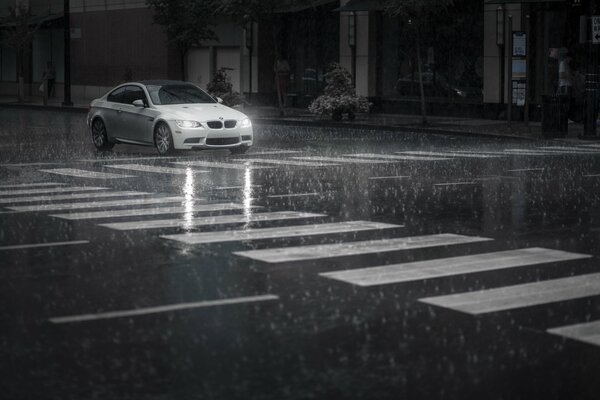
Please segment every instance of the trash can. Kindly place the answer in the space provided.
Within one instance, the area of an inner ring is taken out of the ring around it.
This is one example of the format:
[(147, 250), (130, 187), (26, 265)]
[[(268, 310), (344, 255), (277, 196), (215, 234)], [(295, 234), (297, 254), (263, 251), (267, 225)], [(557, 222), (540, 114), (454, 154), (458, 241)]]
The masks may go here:
[(568, 133), (569, 97), (564, 95), (544, 95), (542, 98), (542, 136), (546, 138), (566, 137)]

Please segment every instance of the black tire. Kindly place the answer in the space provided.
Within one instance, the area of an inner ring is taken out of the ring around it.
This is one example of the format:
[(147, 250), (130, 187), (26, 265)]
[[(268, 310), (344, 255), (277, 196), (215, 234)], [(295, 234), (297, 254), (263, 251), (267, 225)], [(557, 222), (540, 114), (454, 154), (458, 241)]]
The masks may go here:
[(237, 146), (239, 147), (230, 148), (231, 155), (232, 154), (244, 154), (248, 151), (250, 147), (248, 146)]
[(161, 122), (155, 127), (154, 132), (154, 143), (159, 155), (163, 156), (165, 155), (172, 154), (174, 150), (174, 146), (171, 131), (167, 124)]
[(104, 123), (101, 118), (96, 118), (92, 121), (91, 130), (91, 134), (92, 142), (97, 149), (103, 151), (109, 150), (113, 148), (116, 143), (109, 142), (106, 128)]

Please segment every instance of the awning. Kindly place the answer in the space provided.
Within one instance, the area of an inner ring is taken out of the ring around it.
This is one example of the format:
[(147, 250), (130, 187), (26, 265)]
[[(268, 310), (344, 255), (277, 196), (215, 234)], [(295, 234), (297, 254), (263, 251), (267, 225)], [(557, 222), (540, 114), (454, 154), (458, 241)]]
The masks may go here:
[(384, 10), (384, 2), (379, 0), (351, 0), (345, 5), (335, 9), (334, 11), (343, 12), (361, 11), (365, 11)]

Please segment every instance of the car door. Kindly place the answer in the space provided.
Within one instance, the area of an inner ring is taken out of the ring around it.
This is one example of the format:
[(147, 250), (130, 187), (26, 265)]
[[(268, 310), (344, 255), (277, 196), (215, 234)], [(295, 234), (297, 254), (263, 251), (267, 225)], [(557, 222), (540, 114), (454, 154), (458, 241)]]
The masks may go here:
[[(139, 143), (152, 144), (153, 140), (152, 135), (152, 123), (154, 119), (153, 110), (148, 107), (149, 103), (142, 87), (135, 85), (131, 85), (127, 87), (125, 95), (125, 101), (121, 108), (122, 133), (124, 138)], [(141, 100), (145, 106), (141, 107), (133, 105), (134, 100)]]
[(126, 86), (121, 86), (112, 91), (107, 97), (107, 106), (103, 116), (107, 131), (109, 136), (115, 138), (119, 138), (123, 137), (122, 130), (123, 132), (123, 122), (121, 117), (122, 111), (122, 107), (127, 88)]

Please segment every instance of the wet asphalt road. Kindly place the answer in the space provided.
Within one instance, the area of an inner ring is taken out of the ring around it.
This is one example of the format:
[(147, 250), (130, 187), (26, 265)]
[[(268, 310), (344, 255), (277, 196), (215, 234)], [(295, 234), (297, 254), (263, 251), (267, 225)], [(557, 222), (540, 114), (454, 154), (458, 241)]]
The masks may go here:
[(529, 142), (359, 130), (255, 125), (255, 147), (243, 157), (226, 151), (182, 152), (171, 158), (158, 158), (154, 149), (117, 145), (112, 153), (96, 154), (88, 138), (83, 115), (0, 109), (0, 394), (7, 399), (598, 399), (600, 394), (600, 275), (600, 145), (588, 143)]

